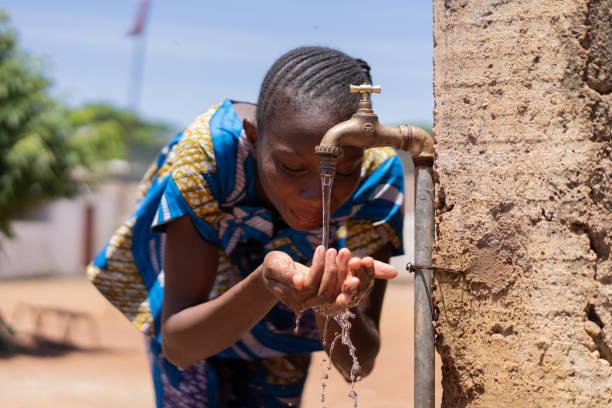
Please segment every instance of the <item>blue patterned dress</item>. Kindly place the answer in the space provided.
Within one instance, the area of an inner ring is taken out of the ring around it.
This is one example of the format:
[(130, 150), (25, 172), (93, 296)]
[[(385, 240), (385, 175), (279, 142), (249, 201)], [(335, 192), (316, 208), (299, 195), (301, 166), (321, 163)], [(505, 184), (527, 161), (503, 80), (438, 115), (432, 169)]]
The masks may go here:
[[(178, 217), (189, 216), (201, 238), (221, 248), (218, 270), (209, 299), (218, 297), (258, 267), (267, 253), (274, 250), (285, 251), (297, 262), (308, 263), (321, 239), (319, 230), (304, 232), (290, 229), (276, 213), (263, 207), (255, 192), (255, 164), (250, 145), (231, 101), (227, 100), (201, 115), (164, 148), (143, 179), (140, 198), (134, 213), (113, 235), (108, 243), (87, 268), (87, 275), (100, 292), (138, 328), (147, 335), (157, 406), (186, 407), (282, 407), (299, 405), (312, 351), (322, 350), (313, 312), (303, 314), (298, 334), (294, 333), (294, 313), (280, 302), (257, 324), (237, 342), (218, 354), (182, 371), (166, 360), (161, 352), (161, 316), (164, 283), (163, 254), (165, 224)], [(347, 247), (360, 256), (372, 254), (387, 244), (394, 248), (394, 255), (402, 254), (403, 194), (403, 171), (400, 161), (392, 149), (380, 148), (365, 151), (360, 182), (354, 194), (333, 214), (330, 227), (333, 239), (329, 245), (338, 248)]]

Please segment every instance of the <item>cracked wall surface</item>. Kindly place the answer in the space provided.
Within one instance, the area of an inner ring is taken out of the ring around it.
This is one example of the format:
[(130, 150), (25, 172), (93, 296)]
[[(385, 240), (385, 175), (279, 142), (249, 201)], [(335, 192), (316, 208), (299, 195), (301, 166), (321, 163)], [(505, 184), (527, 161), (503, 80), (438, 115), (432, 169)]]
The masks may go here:
[(443, 407), (552, 407), (569, 406), (612, 407), (612, 263), (610, 252), (612, 225), (610, 102), (612, 58), (611, 0), (573, 1), (566, 0), (516, 1), (434, 0), (434, 134), (436, 138), (437, 204), (434, 264), (467, 271), (464, 277), (437, 273), (433, 291), (436, 310), (436, 347), (443, 360)]

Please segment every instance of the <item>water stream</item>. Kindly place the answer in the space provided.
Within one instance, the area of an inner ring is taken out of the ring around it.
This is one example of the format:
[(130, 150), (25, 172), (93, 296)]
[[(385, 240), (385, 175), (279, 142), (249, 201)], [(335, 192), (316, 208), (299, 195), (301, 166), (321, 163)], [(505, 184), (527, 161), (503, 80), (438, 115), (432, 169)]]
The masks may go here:
[[(324, 371), (321, 377), (322, 382), (321, 387), (321, 400), (323, 408), (325, 408), (325, 396), (326, 382), (328, 378), (328, 373), (331, 369), (333, 350), (338, 339), (348, 347), (349, 353), (352, 359), (352, 365), (350, 374), (351, 386), (349, 396), (354, 402), (354, 408), (358, 408), (358, 395), (354, 388), (356, 382), (360, 380), (357, 376), (360, 366), (356, 356), (356, 349), (350, 338), (350, 332), (351, 324), (349, 319), (356, 317), (347, 309), (340, 312), (329, 313), (322, 309), (317, 310), (326, 316), (323, 340), (324, 338), (323, 346), (326, 347), (327, 331), (328, 322), (330, 317), (340, 326), (341, 333), (336, 333), (330, 348), (329, 358), (323, 360), (323, 364), (328, 361), (327, 367), (323, 369)], [(333, 182), (333, 176), (325, 175), (321, 175), (322, 195), (322, 244), (326, 250), (329, 246), (330, 199)]]
[[(321, 398), (322, 408), (325, 408), (325, 393), (328, 379), (332, 364), (332, 357), (336, 342), (339, 340), (347, 347), (352, 360), (352, 365), (350, 373), (351, 385), (348, 397), (353, 400), (354, 408), (358, 408), (358, 395), (355, 389), (355, 383), (361, 380), (357, 374), (361, 368), (356, 355), (356, 348), (353, 344), (350, 338), (350, 330), (351, 326), (350, 319), (356, 316), (347, 309), (343, 311), (331, 313), (320, 307), (315, 307), (314, 310), (322, 314), (326, 317), (323, 336), (323, 347), (327, 345), (326, 343), (329, 319), (331, 318), (337, 323), (342, 331), (334, 333), (334, 338), (330, 347), (329, 357), (322, 360), (321, 365), (323, 372), (321, 376)], [(321, 175), (322, 195), (322, 245), (327, 249), (329, 245), (330, 198), (333, 181), (333, 176)], [(302, 314), (302, 312), (296, 314), (296, 317), (294, 333), (297, 334), (299, 330), (299, 325)]]
[(331, 191), (333, 183), (333, 176), (325, 175), (321, 175), (322, 195), (322, 245), (326, 250), (329, 246), (329, 232), (330, 210), (330, 205)]
[[(355, 389), (355, 383), (362, 379), (357, 374), (361, 368), (356, 355), (356, 348), (353, 344), (350, 338), (350, 332), (351, 326), (350, 319), (356, 316), (347, 309), (343, 311), (326, 314), (326, 320), (330, 317), (333, 318), (340, 327), (341, 331), (340, 333), (336, 332), (330, 347), (329, 358), (327, 368), (327, 373), (331, 370), (333, 351), (338, 340), (348, 348), (349, 354), (352, 360), (352, 364), (350, 374), (351, 385), (349, 395), (348, 393), (349, 398), (353, 400), (354, 408), (358, 408), (358, 395)], [(321, 401), (324, 402), (325, 398), (325, 386), (322, 382), (322, 394)], [(322, 381), (328, 379), (328, 374), (324, 373), (322, 376)]]

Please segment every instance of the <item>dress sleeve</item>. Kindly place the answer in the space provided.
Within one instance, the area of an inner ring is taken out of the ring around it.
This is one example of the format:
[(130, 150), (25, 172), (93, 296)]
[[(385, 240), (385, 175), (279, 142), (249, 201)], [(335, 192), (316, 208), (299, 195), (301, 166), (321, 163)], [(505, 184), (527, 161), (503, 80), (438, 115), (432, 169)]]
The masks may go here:
[(160, 170), (160, 182), (163, 190), (157, 211), (151, 226), (154, 232), (164, 232), (166, 227), (169, 222), (180, 217), (189, 216), (198, 232), (205, 240), (215, 244), (219, 243), (218, 233), (219, 223), (224, 214), (219, 205), (219, 197), (216, 179), (216, 165), (212, 142), (208, 129), (208, 118), (203, 118), (201, 123), (197, 122), (186, 130), (182, 140), (175, 146), (166, 163)]
[(375, 148), (366, 151), (362, 168), (362, 180), (349, 202), (349, 217), (345, 224), (338, 229), (337, 236), (340, 246), (349, 248), (355, 254), (361, 256), (369, 256), (373, 255), (382, 248), (388, 245), (392, 246), (392, 256), (404, 254), (403, 243), (404, 185), (404, 172), (400, 159), (391, 148)]
[(223, 213), (218, 204), (218, 195), (215, 191), (216, 163), (208, 128), (209, 118), (215, 112), (214, 108), (201, 116), (161, 151), (156, 162), (144, 178), (141, 187), (141, 193), (136, 210), (122, 226), (117, 229), (107, 244), (87, 268), (88, 277), (98, 290), (141, 331), (160, 342), (164, 279), (163, 268), (163, 237), (156, 232), (163, 231), (170, 220), (189, 215), (200, 236), (213, 243), (218, 242), (217, 233), (219, 221)]

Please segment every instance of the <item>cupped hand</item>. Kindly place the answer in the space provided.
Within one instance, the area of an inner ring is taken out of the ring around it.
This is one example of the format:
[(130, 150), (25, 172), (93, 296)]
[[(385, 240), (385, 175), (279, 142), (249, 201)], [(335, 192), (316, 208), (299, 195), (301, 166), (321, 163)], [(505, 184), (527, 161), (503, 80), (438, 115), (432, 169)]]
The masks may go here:
[(264, 282), (270, 291), (282, 302), (297, 312), (313, 307), (325, 304), (334, 304), (342, 284), (339, 275), (340, 271), (336, 263), (336, 253), (335, 249), (326, 250), (320, 245), (316, 250), (310, 268), (304, 265), (294, 261), (284, 252), (274, 251), (267, 254), (262, 265)]
[(375, 278), (384, 279), (392, 279), (397, 276), (397, 271), (389, 265), (375, 260), (369, 257), (364, 258), (352, 257), (349, 249), (343, 249), (338, 252), (334, 249), (325, 250), (321, 245), (316, 250), (310, 268), (292, 260), (290, 256), (285, 253), (277, 251), (270, 252), (265, 258), (262, 266), (263, 270), (263, 279), (268, 289), (282, 302), (295, 311), (299, 312), (312, 307), (317, 307), (326, 312), (331, 312), (355, 306), (368, 295), (373, 286)]
[(265, 256), (262, 266), (262, 274), (264, 282), (268, 290), (279, 300), (295, 311), (298, 312), (304, 309), (303, 304), (306, 297), (303, 288), (305, 277), (309, 273), (309, 268), (301, 264), (296, 262), (286, 253), (279, 251), (272, 251)]
[(342, 293), (339, 297), (338, 302), (346, 307), (354, 307), (370, 294), (376, 279), (394, 279), (397, 275), (397, 270), (390, 265), (373, 259), (372, 257), (366, 257), (362, 258), (356, 257), (351, 257), (349, 252), (348, 269), (348, 274), (345, 282), (353, 281), (353, 283), (350, 287), (354, 289), (343, 288)]
[(337, 263), (338, 267), (341, 272), (339, 276), (339, 292), (333, 305), (329, 305), (321, 309), (326, 312), (331, 312), (341, 308), (342, 310), (356, 306), (365, 298), (369, 295), (374, 285), (376, 279), (383, 279), (388, 280), (397, 277), (397, 270), (390, 265), (376, 260), (370, 257), (361, 258), (352, 256), (350, 251), (345, 248), (339, 251), (337, 258)]

